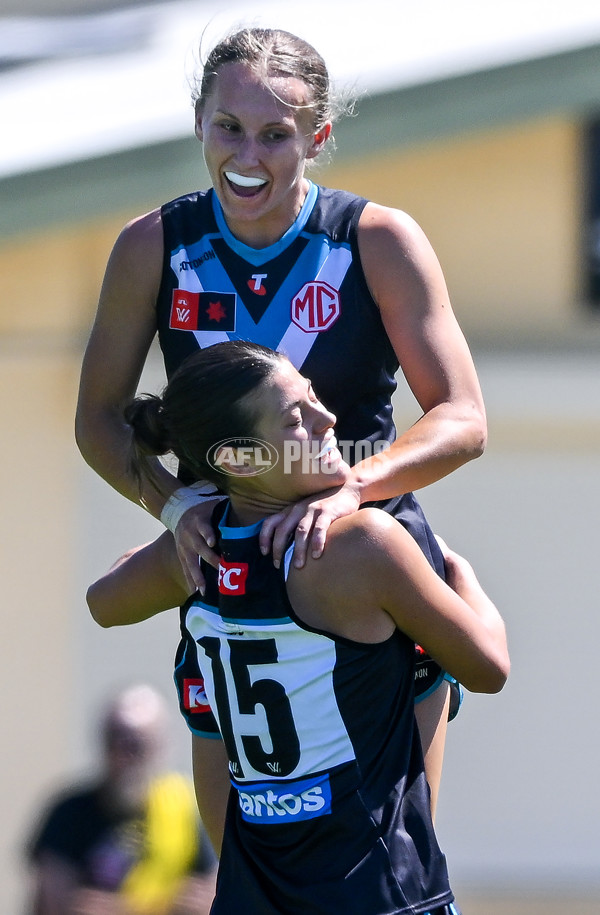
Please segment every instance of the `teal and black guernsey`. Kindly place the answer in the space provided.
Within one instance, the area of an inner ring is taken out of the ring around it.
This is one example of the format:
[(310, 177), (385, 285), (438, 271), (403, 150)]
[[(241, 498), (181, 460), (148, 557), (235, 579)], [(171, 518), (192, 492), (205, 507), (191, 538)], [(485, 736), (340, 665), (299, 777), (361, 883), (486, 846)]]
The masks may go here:
[(346, 192), (329, 190), (312, 184), (296, 221), (278, 242), (260, 250), (245, 245), (231, 234), (214, 191), (191, 193), (162, 207), (166, 257), (158, 303), (158, 331), (168, 377), (195, 349), (233, 338), (254, 342), (285, 353), (298, 370), (311, 380), (318, 396), (337, 416), (336, 435), (344, 447), (344, 457), (354, 464), (354, 442), (390, 442), (395, 438), (391, 402), (398, 362), (364, 278), (356, 240), (357, 223), (367, 201)]
[[(367, 201), (353, 194), (312, 184), (296, 221), (278, 242), (266, 248), (254, 249), (234, 238), (226, 223), (217, 197), (212, 190), (187, 194), (162, 206), (165, 254), (157, 310), (159, 338), (169, 378), (187, 356), (201, 348), (232, 339), (244, 339), (285, 353), (300, 373), (311, 379), (316, 394), (336, 416), (336, 436), (343, 457), (350, 465), (391, 443), (396, 437), (391, 404), (398, 362), (365, 279), (357, 243), (357, 225)], [(377, 504), (405, 525), (440, 576), (445, 578), (443, 556), (417, 500), (411, 492)], [(444, 674), (428, 656), (419, 655), (415, 694), (422, 698), (437, 688)], [(180, 472), (183, 481), (192, 481)]]

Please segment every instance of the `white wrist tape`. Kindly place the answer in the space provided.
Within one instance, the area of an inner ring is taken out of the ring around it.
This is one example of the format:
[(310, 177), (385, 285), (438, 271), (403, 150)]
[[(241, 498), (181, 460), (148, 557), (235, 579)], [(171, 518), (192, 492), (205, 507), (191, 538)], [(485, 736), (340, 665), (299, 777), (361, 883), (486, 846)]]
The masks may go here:
[(211, 483), (200, 482), (181, 487), (172, 494), (165, 504), (161, 512), (160, 519), (167, 529), (174, 533), (182, 516), (189, 508), (210, 500), (220, 500), (225, 497), (217, 492), (217, 487)]

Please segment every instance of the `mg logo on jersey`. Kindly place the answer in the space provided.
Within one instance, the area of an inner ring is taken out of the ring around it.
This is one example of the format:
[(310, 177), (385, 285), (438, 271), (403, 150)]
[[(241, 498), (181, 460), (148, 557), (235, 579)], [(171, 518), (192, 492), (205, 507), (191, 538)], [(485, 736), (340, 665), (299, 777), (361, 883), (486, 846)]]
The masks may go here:
[(184, 708), (191, 713), (205, 713), (211, 711), (205, 691), (204, 686), (204, 680), (201, 678), (184, 678), (183, 685), (183, 696)]
[(338, 291), (327, 283), (322, 281), (313, 281), (305, 284), (293, 298), (291, 304), (291, 321), (306, 332), (316, 332), (328, 330), (340, 315), (340, 299)]
[(221, 594), (232, 596), (244, 595), (246, 591), (246, 581), (248, 574), (248, 563), (240, 562), (234, 563), (221, 559), (219, 564), (218, 575), (218, 589)]

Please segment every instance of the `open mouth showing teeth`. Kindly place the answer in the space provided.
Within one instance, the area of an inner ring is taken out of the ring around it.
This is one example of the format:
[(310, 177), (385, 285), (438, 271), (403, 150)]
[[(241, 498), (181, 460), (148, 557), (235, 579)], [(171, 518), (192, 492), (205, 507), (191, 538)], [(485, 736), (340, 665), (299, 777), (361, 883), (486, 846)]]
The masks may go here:
[(266, 179), (255, 177), (245, 176), (232, 172), (225, 172), (225, 175), (229, 182), (240, 187), (247, 188), (259, 188), (267, 183)]
[(337, 448), (337, 441), (335, 437), (332, 437), (325, 443), (319, 452), (316, 456), (316, 460), (326, 457), (329, 453)]

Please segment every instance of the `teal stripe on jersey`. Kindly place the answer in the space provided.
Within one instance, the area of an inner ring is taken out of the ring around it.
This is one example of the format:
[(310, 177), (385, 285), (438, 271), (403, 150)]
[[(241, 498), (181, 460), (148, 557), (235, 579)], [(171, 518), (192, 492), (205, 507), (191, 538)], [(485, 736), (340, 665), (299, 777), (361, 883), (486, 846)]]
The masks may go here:
[(315, 204), (318, 194), (318, 187), (310, 181), (309, 189), (301, 209), (295, 221), (277, 242), (265, 248), (256, 249), (246, 245), (235, 237), (231, 232), (225, 220), (221, 205), (215, 193), (211, 194), (214, 215), (222, 236), (230, 248), (245, 260), (255, 266), (261, 266), (278, 256), (296, 239), (306, 224)]

